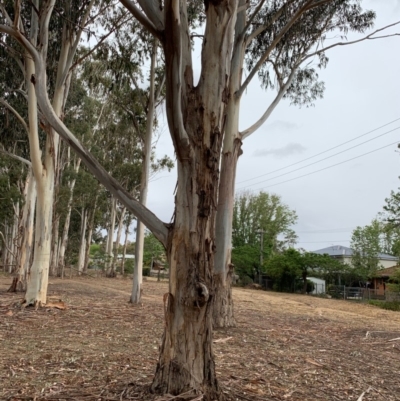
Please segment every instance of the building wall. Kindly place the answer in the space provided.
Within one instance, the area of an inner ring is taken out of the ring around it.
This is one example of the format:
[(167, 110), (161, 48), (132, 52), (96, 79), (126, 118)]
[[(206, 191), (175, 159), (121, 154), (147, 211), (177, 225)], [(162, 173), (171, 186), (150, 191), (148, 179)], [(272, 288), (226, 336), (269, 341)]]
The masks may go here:
[[(386, 268), (391, 267), (396, 264), (396, 261), (390, 260), (381, 260), (383, 259), (379, 260), (379, 264), (381, 267)], [(352, 265), (352, 258), (348, 256), (343, 256), (345, 257), (338, 257), (337, 259), (348, 265)]]
[(307, 281), (308, 280), (312, 281), (315, 285), (315, 287), (312, 293), (313, 294), (322, 294), (326, 292), (326, 289), (325, 280), (313, 277), (307, 277)]

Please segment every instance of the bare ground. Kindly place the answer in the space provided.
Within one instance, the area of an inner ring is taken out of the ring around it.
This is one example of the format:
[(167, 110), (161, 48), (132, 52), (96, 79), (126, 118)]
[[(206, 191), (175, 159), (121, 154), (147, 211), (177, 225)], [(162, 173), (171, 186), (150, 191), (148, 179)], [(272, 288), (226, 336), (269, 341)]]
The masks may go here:
[[(300, 295), (282, 294), (235, 288), (234, 295), (237, 323), (237, 328), (215, 331), (214, 348), (219, 379), (227, 400), (287, 400), (291, 401), (324, 400), (385, 401), (400, 400), (400, 313), (381, 310), (372, 306)], [(168, 283), (149, 281), (144, 283), (143, 307), (129, 305), (130, 281), (122, 279), (95, 279), (91, 278), (51, 279), (49, 289), (50, 301), (64, 300), (68, 307), (65, 311), (47, 307), (39, 310), (20, 308), (21, 294), (12, 294), (5, 292), (12, 281), (9, 277), (0, 276), (0, 400), (110, 400), (172, 400), (147, 393), (158, 357), (158, 348), (164, 322), (162, 299)]]

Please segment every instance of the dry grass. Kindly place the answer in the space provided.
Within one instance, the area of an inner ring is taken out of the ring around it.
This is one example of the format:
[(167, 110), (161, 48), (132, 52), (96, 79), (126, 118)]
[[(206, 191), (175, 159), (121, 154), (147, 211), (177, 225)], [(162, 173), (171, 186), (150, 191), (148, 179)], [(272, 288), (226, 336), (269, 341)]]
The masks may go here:
[[(219, 379), (228, 400), (287, 400), (292, 401), (325, 400), (383, 401), (400, 400), (400, 340), (389, 341), (400, 337), (400, 313), (382, 310), (371, 306), (299, 295), (281, 294), (250, 290), (234, 289), (237, 328), (216, 331), (214, 348)], [(68, 306), (68, 310), (46, 309), (19, 309), (20, 294), (5, 293), (11, 281), (9, 277), (0, 277), (0, 400), (154, 400), (158, 397), (147, 393), (154, 372), (163, 325), (162, 296), (167, 290), (167, 284), (150, 281), (144, 283), (144, 307), (134, 307), (128, 303), (130, 280), (79, 278), (62, 280), (51, 279), (49, 295), (55, 300), (61, 298)]]

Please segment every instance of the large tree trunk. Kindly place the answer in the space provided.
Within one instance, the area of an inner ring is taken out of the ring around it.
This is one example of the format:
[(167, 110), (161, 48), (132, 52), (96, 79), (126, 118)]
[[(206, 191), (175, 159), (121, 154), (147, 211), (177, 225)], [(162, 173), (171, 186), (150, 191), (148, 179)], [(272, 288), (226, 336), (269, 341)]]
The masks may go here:
[[(32, 82), (27, 80), (29, 85), (28, 90), (28, 104), (30, 153), (32, 162), (32, 167), (37, 186), (37, 202), (35, 224), (34, 259), (27, 277), (27, 289), (24, 302), (25, 305), (40, 305), (46, 303), (50, 259), (52, 220), (54, 189), (55, 167), (57, 161), (59, 140), (58, 136), (51, 127), (47, 127), (46, 131), (47, 135), (43, 161), (39, 145), (38, 131), (37, 104), (35, 89)], [(61, 111), (62, 100), (63, 100), (62, 91), (59, 91), (54, 94), (53, 105), (55, 112), (59, 115)], [(25, 60), (26, 62), (26, 76), (30, 78), (35, 72), (35, 67), (32, 59), (28, 55)]]
[[(214, 233), (216, 193), (218, 174), (218, 154), (206, 146), (197, 150), (195, 158), (184, 163), (178, 162), (179, 183), (176, 198), (175, 220), (171, 231), (167, 253), (170, 270), (170, 280), (169, 293), (165, 295), (165, 328), (161, 346), (160, 357), (152, 386), (153, 391), (177, 395), (191, 389), (202, 391), (207, 399), (219, 399), (220, 393), (215, 374), (215, 364), (212, 349), (212, 335), (213, 271), (215, 242)], [(217, 131), (212, 142), (217, 144), (220, 139)], [(210, 167), (209, 153), (213, 162)], [(206, 173), (202, 174), (206, 165)]]
[[(226, 59), (233, 39), (232, 30), (235, 18), (229, 14), (226, 3), (220, 6), (209, 3), (205, 33), (205, 37), (209, 38), (220, 35), (222, 41), (205, 40), (203, 44), (202, 61), (203, 69), (198, 87), (194, 89), (188, 85), (182, 88), (187, 94), (183, 119), (184, 128), (180, 125), (177, 110), (176, 88), (168, 86), (180, 81), (176, 78), (175, 63), (179, 61), (179, 53), (175, 52), (177, 46), (190, 46), (184, 36), (176, 40), (174, 26), (171, 27), (171, 41), (167, 40), (165, 49), (167, 68), (167, 95), (167, 110), (170, 128), (175, 130), (178, 135), (173, 135), (174, 141), (181, 141), (177, 155), (178, 183), (175, 205), (175, 218), (170, 231), (167, 255), (170, 268), (170, 282), (165, 315), (166, 321), (158, 365), (151, 390), (164, 393), (179, 394), (192, 389), (203, 392), (205, 399), (209, 400), (222, 398), (215, 374), (215, 364), (212, 349), (212, 310), (214, 286), (213, 281), (215, 242), (215, 225), (223, 117), (224, 102), (223, 93), (226, 89)], [(177, 11), (185, 14), (185, 9), (178, 10), (171, 8), (166, 11), (166, 19), (174, 25)], [(190, 76), (189, 67), (183, 65), (186, 76)], [(235, 15), (236, 11), (234, 6), (230, 11)], [(187, 146), (183, 145), (187, 134)], [(190, 63), (187, 58), (181, 63)]]
[(53, 194), (53, 177), (51, 174), (46, 177), (42, 177), (37, 184), (38, 190), (37, 199), (35, 233), (34, 250), (34, 257), (32, 265), (28, 273), (27, 280), (27, 289), (24, 304), (38, 306), (46, 303), (49, 271), (51, 244)]
[(227, 0), (219, 2), (206, 2), (206, 22), (202, 53), (202, 69), (198, 86), (193, 88), (190, 52), (190, 38), (187, 33), (186, 2), (166, 2), (165, 50), (167, 79), (167, 113), (169, 126), (177, 154), (178, 184), (175, 202), (175, 218), (170, 230), (167, 254), (170, 270), (170, 282), (165, 315), (166, 320), (158, 364), (151, 389), (176, 395), (192, 389), (203, 392), (205, 400), (222, 399), (215, 372), (215, 365), (212, 347), (212, 311), (214, 286), (213, 279), (214, 272), (215, 230), (219, 169), (225, 119), (224, 114), (228, 94), (229, 64), (237, 12), (237, 2)]

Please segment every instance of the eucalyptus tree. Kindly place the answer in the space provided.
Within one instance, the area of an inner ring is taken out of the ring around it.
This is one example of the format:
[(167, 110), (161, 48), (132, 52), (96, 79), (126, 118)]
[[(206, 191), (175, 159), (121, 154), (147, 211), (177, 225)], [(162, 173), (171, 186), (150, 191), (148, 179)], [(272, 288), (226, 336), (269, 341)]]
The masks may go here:
[[(15, 62), (18, 53), (10, 55), (5, 49), (10, 46), (9, 37), (0, 42), (0, 63), (2, 67), (0, 71), (0, 151), (8, 162), (3, 168), (3, 175), (7, 170), (11, 178), (16, 167), (18, 172), (18, 188), (20, 192), (19, 200), (13, 205), (14, 211), (13, 238), (11, 238), (13, 250), (4, 252), (4, 257), (11, 255), (13, 259), (11, 271), (15, 274), (9, 291), (23, 290), (26, 285), (26, 274), (28, 270), (31, 256), (33, 236), (33, 227), (36, 198), (36, 184), (32, 171), (29, 155), (28, 137), (29, 129), (26, 116), (27, 112), (26, 98), (16, 89), (20, 86), (23, 79), (19, 67)], [(11, 160), (17, 160), (17, 167)], [(6, 198), (7, 191), (1, 191)], [(4, 200), (3, 207), (8, 203)], [(22, 208), (21, 213), (15, 213)]]
[[(263, 260), (265, 262), (269, 259), (281, 249), (281, 238), (293, 235), (292, 225), (296, 223), (297, 219), (296, 212), (283, 203), (280, 197), (276, 195), (263, 192), (257, 194), (253, 194), (249, 192), (244, 192), (236, 196), (233, 209), (232, 242), (234, 248), (232, 258), (240, 276), (246, 275), (250, 277), (254, 277), (254, 269), (260, 278), (264, 270)], [(246, 267), (244, 260), (251, 261)]]
[[(202, 392), (204, 399), (222, 399), (223, 395), (218, 385), (212, 348), (212, 314), (214, 287), (215, 228), (221, 154), (226, 156), (232, 152), (223, 144), (232, 147), (226, 134), (235, 130), (228, 129), (227, 125), (233, 117), (228, 108), (228, 102), (243, 91), (273, 49), (277, 47), (294, 25), (307, 27), (316, 10), (327, 13), (336, 5), (350, 6), (355, 21), (363, 22), (364, 18), (358, 18), (358, 0), (291, 0), (270, 2), (276, 11), (261, 26), (251, 17), (258, 15), (262, 6), (271, 4), (263, 1), (249, 11), (253, 12), (242, 31), (250, 43), (265, 31), (271, 30), (273, 39), (255, 67), (238, 90), (230, 85), (232, 73), (231, 63), (236, 53), (235, 27), (240, 16), (248, 10), (247, 5), (236, 0), (208, 1), (204, 3), (205, 27), (202, 42), (201, 69), (199, 82), (195, 84), (193, 74), (191, 33), (189, 28), (191, 15), (184, 0), (168, 0), (162, 5), (157, 0), (121, 1), (121, 2), (144, 27), (160, 41), (164, 53), (166, 73), (166, 108), (169, 127), (177, 158), (178, 181), (175, 198), (175, 212), (171, 223), (164, 223), (120, 185), (79, 142), (61, 120), (51, 105), (47, 91), (46, 68), (43, 46), (36, 47), (20, 32), (20, 27), (11, 20), (0, 26), (0, 30), (14, 37), (30, 54), (36, 68), (34, 84), (40, 109), (46, 119), (79, 155), (92, 174), (149, 228), (166, 249), (170, 270), (169, 292), (165, 296), (165, 324), (159, 359), (151, 388), (152, 391), (177, 395), (192, 390)], [(40, 10), (40, 33), (46, 44), (54, 2), (49, 0)], [(373, 12), (366, 24), (365, 29), (372, 24)], [(294, 37), (302, 37), (302, 30), (296, 30)], [(338, 20), (347, 20), (339, 13)]]
[(379, 263), (379, 255), (382, 251), (382, 237), (381, 235), (383, 230), (382, 223), (375, 218), (370, 224), (363, 227), (358, 227), (353, 231), (351, 239), (351, 249), (353, 250), (352, 261), (352, 265), (355, 271), (363, 280), (367, 280), (367, 278), (372, 276), (376, 271), (382, 267)]
[(11, 272), (18, 266), (20, 242), (19, 239), (21, 235), (19, 221), (19, 206), (22, 200), (20, 175), (21, 173), (21, 163), (13, 160), (6, 156), (0, 153), (0, 219), (1, 223), (0, 234), (0, 245), (2, 260), (2, 264), (4, 271)]
[[(3, 26), (16, 28), (33, 47), (40, 46), (42, 59), (47, 63), (48, 82), (52, 108), (57, 115), (62, 118), (71, 80), (71, 72), (80, 60), (74, 60), (83, 32), (96, 38), (101, 42), (108, 36), (108, 32), (100, 38), (94, 29), (88, 30), (87, 26), (93, 22), (93, 18), (109, 14), (111, 8), (108, 1), (94, 0), (58, 2), (56, 12), (50, 22), (48, 13), (44, 19), (42, 10), (52, 11), (56, 1), (43, 1), (23, 2), (10, 0), (0, 3), (0, 16)], [(37, 186), (37, 199), (34, 256), (28, 279), (27, 291), (25, 295), (25, 305), (45, 304), (46, 300), (50, 259), (54, 188), (59, 183), (59, 137), (55, 130), (43, 117), (38, 115), (36, 95), (34, 88), (35, 82), (35, 62), (26, 50), (18, 51), (20, 44), (17, 39), (16, 47), (9, 50), (10, 55), (17, 53), (19, 57), (14, 57), (21, 70), (24, 80), (23, 88), (28, 102), (28, 111), (30, 154), (33, 172)], [(42, 150), (38, 141), (40, 129), (46, 134), (46, 144)], [(119, 18), (119, 22), (125, 18), (123, 13)], [(43, 22), (47, 28), (47, 33), (43, 29)], [(49, 29), (52, 33), (52, 37), (49, 41)], [(105, 23), (102, 28), (110, 28)]]
[[(164, 168), (170, 169), (174, 163), (166, 156), (155, 163), (154, 159), (152, 138), (154, 130), (157, 126), (156, 109), (162, 100), (164, 95), (165, 74), (159, 52), (158, 40), (154, 38), (141, 28), (137, 21), (130, 21), (124, 28), (119, 30), (110, 42), (98, 49), (94, 58), (95, 62), (87, 66), (87, 72), (89, 84), (103, 89), (112, 100), (113, 105), (126, 113), (130, 120), (138, 140), (142, 148), (142, 162), (140, 182), (138, 186), (138, 198), (141, 204), (146, 205), (149, 179), (150, 175)], [(143, 267), (144, 227), (143, 223), (138, 218), (136, 221), (135, 264), (130, 302), (137, 304), (141, 302), (142, 271)], [(143, 82), (145, 75), (142, 70), (144, 61), (149, 62), (149, 71), (148, 75), (149, 87), (145, 87)], [(110, 227), (108, 247), (111, 248), (113, 227)], [(121, 217), (118, 229), (118, 233), (121, 233), (123, 219)], [(116, 254), (114, 251), (113, 266), (115, 263)], [(119, 244), (117, 235), (116, 247)]]
[[(289, 1), (285, 0), (263, 1), (252, 1), (240, 0), (238, 7), (244, 11), (237, 13), (230, 69), (229, 92), (226, 109), (227, 116), (223, 146), (219, 187), (216, 230), (217, 237), (215, 271), (216, 289), (214, 307), (214, 327), (221, 327), (235, 325), (230, 284), (232, 268), (230, 263), (234, 191), (237, 163), (242, 151), (243, 141), (255, 132), (265, 123), (282, 99), (287, 98), (296, 106), (310, 105), (323, 95), (324, 85), (318, 78), (318, 69), (326, 67), (328, 60), (327, 51), (333, 47), (355, 43), (359, 41), (378, 38), (379, 29), (356, 41), (338, 41), (328, 45), (324, 41), (330, 33), (337, 33), (343, 38), (350, 32), (363, 33), (373, 26), (375, 15), (374, 11), (362, 11), (361, 1)], [(240, 106), (247, 88), (254, 77), (258, 77), (264, 90), (275, 90), (276, 95), (270, 104), (266, 104), (265, 111), (255, 123), (241, 131), (239, 129)], [(247, 70), (245, 79), (242, 75)]]

